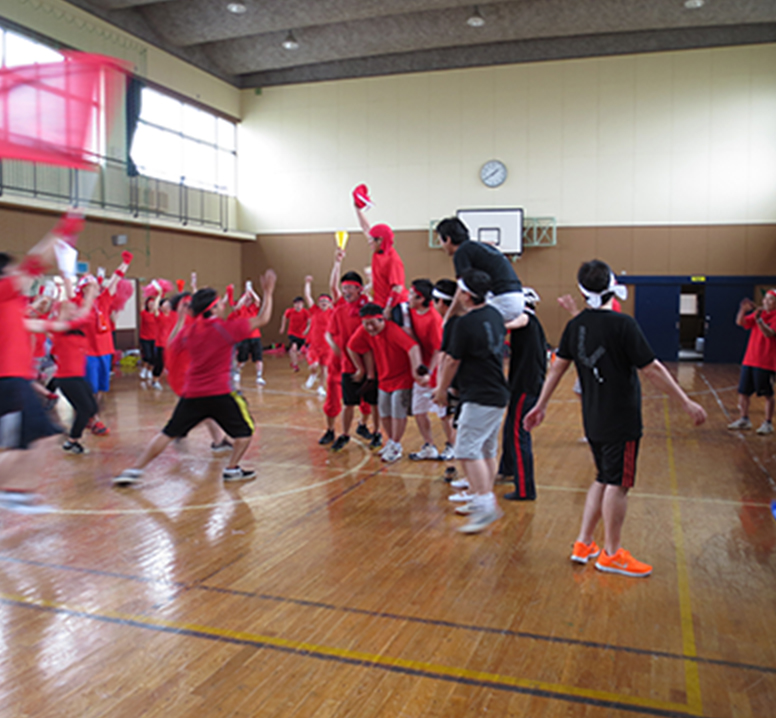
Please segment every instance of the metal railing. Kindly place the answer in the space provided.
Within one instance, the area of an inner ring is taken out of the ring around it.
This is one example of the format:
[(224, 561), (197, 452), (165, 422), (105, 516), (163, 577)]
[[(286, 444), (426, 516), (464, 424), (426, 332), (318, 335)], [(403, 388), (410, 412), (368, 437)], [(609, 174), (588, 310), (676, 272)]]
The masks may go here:
[(183, 177), (179, 183), (141, 176), (128, 176), (126, 162), (111, 157), (101, 157), (96, 171), (86, 171), (7, 159), (0, 160), (0, 196), (7, 195), (37, 199), (67, 206), (105, 210), (137, 219), (158, 219), (186, 226), (218, 229), (224, 232), (237, 229), (229, 224), (236, 216), (235, 198), (221, 193), (187, 186)]

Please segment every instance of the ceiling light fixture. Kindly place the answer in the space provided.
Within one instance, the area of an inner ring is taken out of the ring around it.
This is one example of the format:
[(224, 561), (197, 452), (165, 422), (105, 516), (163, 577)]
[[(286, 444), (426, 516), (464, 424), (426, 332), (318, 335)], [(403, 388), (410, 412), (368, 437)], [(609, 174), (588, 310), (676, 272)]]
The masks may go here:
[(247, 7), (243, 3), (237, 2), (232, 2), (227, 5), (227, 10), (232, 13), (237, 14), (243, 14), (247, 12)]
[(706, 0), (685, 0), (684, 4), (685, 8), (690, 9), (698, 9), (704, 6)]
[(299, 48), (299, 44), (292, 32), (293, 31), (289, 31), (285, 39), (282, 43), (283, 48), (290, 51), (295, 50)]
[(485, 20), (478, 6), (475, 6), (472, 14), (467, 20), (467, 24), (471, 27), (481, 27), (485, 24)]

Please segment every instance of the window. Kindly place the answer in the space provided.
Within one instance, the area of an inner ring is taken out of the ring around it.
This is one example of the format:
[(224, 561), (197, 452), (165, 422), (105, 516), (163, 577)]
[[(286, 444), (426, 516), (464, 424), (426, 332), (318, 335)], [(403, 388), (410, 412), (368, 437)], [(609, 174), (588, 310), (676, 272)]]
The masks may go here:
[(142, 108), (131, 151), (132, 158), (142, 175), (229, 195), (235, 195), (236, 139), (236, 127), (234, 123), (152, 89), (145, 87), (142, 91)]
[(3, 67), (14, 67), (39, 63), (49, 63), (62, 61), (63, 57), (57, 50), (24, 36), (0, 27), (0, 53)]

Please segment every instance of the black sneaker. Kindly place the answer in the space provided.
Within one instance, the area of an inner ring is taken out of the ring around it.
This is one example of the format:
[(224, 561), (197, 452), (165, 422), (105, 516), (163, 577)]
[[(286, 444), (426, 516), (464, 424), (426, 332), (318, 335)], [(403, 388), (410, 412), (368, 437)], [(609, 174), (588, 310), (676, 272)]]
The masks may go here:
[(318, 441), (319, 445), (326, 445), (332, 443), (335, 439), (335, 435), (333, 430), (329, 429), (325, 433)]
[(62, 446), (63, 450), (73, 455), (81, 455), (86, 453), (85, 449), (78, 441), (74, 440), (67, 440)]
[(238, 466), (234, 468), (226, 468), (223, 472), (222, 477), (225, 482), (235, 482), (251, 480), (256, 476), (255, 470), (245, 470)]
[(537, 498), (534, 496), (520, 496), (516, 491), (507, 493), (502, 497), (507, 500), (514, 501), (533, 501)]
[(369, 448), (373, 450), (378, 449), (382, 446), (383, 442), (382, 441), (382, 436), (379, 431), (374, 433), (370, 442)]
[(343, 449), (347, 445), (351, 438), (347, 435), (343, 434), (338, 437), (334, 442), (330, 448), (334, 451), (339, 451)]
[(233, 445), (227, 438), (223, 438), (217, 445), (215, 442), (211, 442), (211, 450), (215, 453), (223, 453), (232, 451)]
[(455, 466), (448, 466), (445, 470), (444, 476), (443, 477), (446, 482), (451, 482), (457, 478), (457, 471)]
[(366, 440), (371, 442), (373, 435), (369, 430), (366, 424), (360, 423), (356, 430), (356, 434)]

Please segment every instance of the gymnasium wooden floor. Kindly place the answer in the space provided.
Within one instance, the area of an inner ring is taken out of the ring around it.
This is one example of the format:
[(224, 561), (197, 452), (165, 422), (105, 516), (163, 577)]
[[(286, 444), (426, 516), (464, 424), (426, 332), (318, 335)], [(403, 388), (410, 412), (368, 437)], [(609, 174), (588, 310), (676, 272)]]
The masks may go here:
[[(171, 449), (151, 466), (143, 487), (115, 490), (109, 482), (163, 424), (175, 401), (171, 393), (140, 390), (137, 375), (116, 378), (103, 415), (114, 431), (107, 439), (88, 437), (89, 456), (71, 457), (52, 447), (38, 487), (55, 513), (29, 516), (0, 512), (0, 717), (193, 716), (588, 716), (774, 716), (776, 712), (776, 529), (769, 502), (776, 496), (776, 439), (724, 428), (735, 412), (737, 367), (688, 364), (670, 367), (710, 413), (707, 425), (695, 430), (680, 409), (644, 386), (645, 433), (624, 536), (626, 548), (655, 567), (648, 579), (629, 579), (571, 563), (568, 558), (593, 470), (568, 374), (545, 422), (534, 434), (539, 499), (529, 504), (502, 501), (505, 518), (478, 536), (460, 536), (439, 462), (383, 464), (357, 439), (336, 456), (316, 444), (323, 431), (321, 400), (301, 387), (305, 375), (292, 375), (284, 359), (268, 358), (266, 389), (256, 390), (245, 371), (245, 392), (259, 426), (245, 463), (259, 469), (256, 481), (227, 488), (219, 478), (224, 459), (211, 456), (206, 431), (197, 428), (181, 449)], [(410, 426), (404, 450), (418, 448), (417, 431)], [(753, 401), (753, 420), (758, 426), (764, 405)]]

